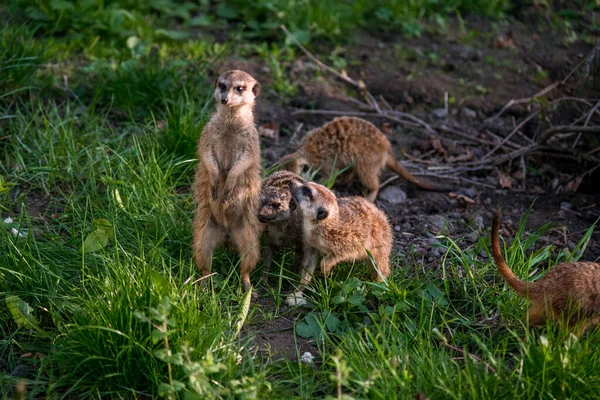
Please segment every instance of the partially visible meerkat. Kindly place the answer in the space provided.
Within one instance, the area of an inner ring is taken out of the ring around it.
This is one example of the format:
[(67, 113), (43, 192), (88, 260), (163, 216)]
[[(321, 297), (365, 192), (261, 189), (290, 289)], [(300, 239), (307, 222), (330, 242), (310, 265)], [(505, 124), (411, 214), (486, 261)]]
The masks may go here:
[(500, 247), (498, 236), (502, 214), (498, 210), (494, 217), (491, 236), (493, 257), (500, 273), (505, 281), (522, 297), (530, 299), (531, 304), (528, 317), (530, 325), (539, 325), (544, 323), (547, 319), (566, 322), (571, 327), (576, 327), (576, 334), (582, 334), (588, 326), (600, 323), (600, 264), (591, 262), (569, 262), (555, 265), (545, 276), (533, 282), (527, 282), (519, 279), (505, 262)]
[(259, 137), (254, 118), (254, 111), (255, 98), (259, 95), (260, 85), (249, 73), (238, 70), (231, 70), (220, 75), (215, 84), (214, 97), (216, 101), (216, 111), (203, 129), (198, 145), (198, 153), (199, 161), (193, 186), (194, 196), (197, 206), (193, 229), (193, 253), (198, 268), (205, 277), (210, 273), (213, 253), (229, 236), (241, 258), (240, 271), (244, 291), (251, 290), (250, 275), (260, 258), (259, 237), (263, 228), (257, 218), (257, 214), (261, 182), (260, 176), (261, 164)]
[(374, 201), (379, 191), (379, 175), (384, 167), (390, 168), (404, 179), (425, 189), (432, 190), (446, 190), (444, 188), (422, 181), (414, 176), (399, 163), (393, 154), (390, 142), (380, 130), (370, 122), (360, 118), (352, 117), (338, 117), (322, 126), (311, 131), (303, 139), (298, 150), (281, 158), (278, 162), (281, 168), (299, 174), (303, 165), (310, 165), (314, 167), (320, 167), (319, 173), (324, 176), (329, 176), (333, 168), (341, 170), (349, 166), (346, 177), (341, 179), (347, 181), (351, 179), (357, 174), (361, 182), (370, 192), (365, 196), (369, 201)]
[[(290, 186), (293, 198), (302, 215), (302, 222), (304, 239), (309, 246), (318, 250), (323, 257), (320, 263), (321, 272), (326, 278), (338, 263), (345, 261), (357, 261), (369, 259), (367, 251), (371, 253), (374, 263), (372, 273), (374, 280), (379, 281), (390, 276), (390, 255), (393, 243), (392, 231), (386, 215), (372, 203), (361, 197), (344, 197), (337, 199), (334, 193), (325, 187), (313, 182), (303, 184), (296, 181), (291, 181)], [(295, 304), (295, 298), (301, 298), (304, 286), (309, 283), (315, 267), (308, 268), (302, 277), (298, 291), (288, 300), (288, 304)]]
[(292, 198), (289, 182), (294, 181), (304, 184), (308, 182), (300, 175), (287, 171), (277, 171), (263, 180), (260, 197), (258, 216), (258, 220), (265, 224), (263, 260), (263, 269), (262, 280), (267, 280), (275, 248), (290, 247), (296, 250), (302, 262), (302, 267), (307, 268), (305, 263), (312, 261), (311, 253), (305, 254), (302, 226), (301, 214), (291, 202)]

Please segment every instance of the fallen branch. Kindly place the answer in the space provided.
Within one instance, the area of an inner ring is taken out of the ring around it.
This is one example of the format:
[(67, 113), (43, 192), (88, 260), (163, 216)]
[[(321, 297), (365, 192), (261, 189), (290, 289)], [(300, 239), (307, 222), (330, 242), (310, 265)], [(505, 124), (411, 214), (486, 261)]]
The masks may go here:
[(545, 144), (549, 138), (553, 135), (557, 133), (600, 133), (600, 126), (566, 126), (562, 125), (560, 126), (556, 126), (548, 129), (541, 135), (540, 139), (540, 143)]
[(330, 110), (315, 110), (299, 109), (292, 112), (291, 111), (291, 115), (311, 114), (322, 115), (336, 115), (349, 116), (366, 117), (381, 118), (385, 118), (398, 123), (409, 127), (414, 128), (421, 126), (420, 124), (409, 121), (403, 120), (393, 115), (386, 113), (357, 112), (342, 111)]
[(522, 121), (498, 144), (495, 147), (482, 157), (482, 160), (484, 160), (493, 154), (507, 142), (511, 139), (514, 134), (522, 128), (525, 124), (539, 113), (539, 110), (537, 110), (532, 113)]

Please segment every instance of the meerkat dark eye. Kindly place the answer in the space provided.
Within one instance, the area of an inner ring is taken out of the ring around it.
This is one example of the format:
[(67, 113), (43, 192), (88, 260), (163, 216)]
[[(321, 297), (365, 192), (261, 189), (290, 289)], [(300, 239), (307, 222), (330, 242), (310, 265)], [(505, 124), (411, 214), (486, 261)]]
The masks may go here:
[(226, 85), (222, 83), (221, 82), (218, 86), (221, 91), (225, 91), (226, 89)]
[(328, 210), (322, 207), (317, 210), (317, 220), (322, 220), (328, 217)]
[(237, 88), (236, 86), (236, 90), (239, 94), (240, 93), (244, 90), (244, 87), (242, 86), (238, 86)]
[(305, 186), (303, 186), (302, 189), (302, 194), (307, 197), (311, 200), (313, 199), (312, 193), (309, 187)]
[(272, 208), (277, 209), (279, 209), (281, 205), (280, 202), (273, 202), (272, 204)]

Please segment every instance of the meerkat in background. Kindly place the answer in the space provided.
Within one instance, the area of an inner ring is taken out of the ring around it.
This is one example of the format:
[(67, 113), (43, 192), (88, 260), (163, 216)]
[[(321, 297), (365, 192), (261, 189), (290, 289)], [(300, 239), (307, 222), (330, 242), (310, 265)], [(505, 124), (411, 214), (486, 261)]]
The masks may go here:
[[(345, 197), (337, 199), (333, 192), (321, 185), (311, 182), (304, 184), (291, 180), (290, 187), (293, 198), (302, 215), (302, 220), (304, 239), (309, 246), (318, 250), (323, 257), (320, 264), (322, 274), (326, 277), (339, 262), (350, 261), (368, 260), (368, 251), (372, 254), (374, 264), (372, 274), (374, 280), (379, 281), (390, 276), (390, 255), (393, 243), (393, 234), (386, 215), (372, 203), (360, 197)], [(287, 299), (288, 304), (292, 305), (302, 298), (301, 294), (304, 286), (310, 282), (311, 276), (314, 271), (314, 266), (312, 271), (308, 269), (302, 277), (298, 291)]]
[(505, 262), (500, 247), (498, 236), (501, 218), (501, 214), (498, 210), (494, 217), (491, 236), (493, 257), (500, 273), (505, 281), (522, 297), (529, 299), (532, 304), (529, 313), (529, 325), (542, 325), (547, 319), (567, 322), (570, 327), (576, 326), (576, 332), (579, 336), (588, 326), (600, 323), (600, 264), (591, 262), (570, 262), (555, 265), (545, 276), (533, 282), (527, 282), (519, 279)]
[(385, 167), (390, 168), (404, 179), (425, 189), (434, 190), (445, 190), (445, 189), (419, 180), (407, 171), (396, 159), (392, 151), (391, 144), (382, 132), (374, 125), (366, 120), (354, 117), (338, 117), (319, 128), (311, 130), (303, 139), (298, 150), (281, 158), (278, 162), (281, 168), (299, 174), (303, 165), (311, 165), (315, 167), (320, 167), (319, 173), (324, 176), (329, 176), (333, 168), (342, 169), (349, 166), (347, 181), (357, 174), (362, 184), (370, 191), (366, 197), (369, 201), (374, 201), (379, 191), (379, 177), (381, 170)]
[(254, 118), (254, 104), (260, 90), (260, 84), (248, 73), (238, 70), (232, 70), (223, 73), (216, 81), (214, 95), (216, 102), (216, 111), (203, 129), (198, 145), (199, 162), (197, 167), (193, 189), (197, 208), (194, 220), (193, 233), (193, 253), (198, 268), (205, 277), (210, 273), (213, 253), (225, 240), (229, 236), (241, 258), (240, 271), (244, 291), (251, 290), (250, 275), (260, 258), (259, 237), (262, 231), (262, 225), (258, 222), (257, 214), (261, 182), (260, 175), (261, 165), (259, 137)]
[(294, 173), (287, 171), (277, 171), (263, 181), (260, 197), (258, 216), (259, 221), (266, 224), (264, 234), (263, 270), (262, 279), (266, 282), (271, 265), (273, 253), (276, 248), (288, 247), (293, 248), (298, 252), (303, 268), (308, 268), (307, 263), (314, 262), (314, 256), (310, 251), (306, 251), (303, 236), (301, 215), (291, 200), (290, 184), (293, 180), (303, 184), (308, 183), (305, 179)]

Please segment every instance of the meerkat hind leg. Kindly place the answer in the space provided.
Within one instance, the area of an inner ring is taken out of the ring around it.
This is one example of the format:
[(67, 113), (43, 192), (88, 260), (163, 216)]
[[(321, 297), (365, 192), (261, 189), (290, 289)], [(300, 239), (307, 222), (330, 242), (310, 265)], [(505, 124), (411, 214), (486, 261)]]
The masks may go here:
[(358, 175), (363, 185), (368, 189), (369, 193), (365, 197), (368, 201), (374, 202), (379, 190), (379, 172), (376, 168), (372, 167), (370, 169), (363, 165), (359, 165), (356, 169)]
[[(194, 222), (194, 226), (193, 237), (194, 241), (193, 250), (198, 269), (204, 277), (208, 276), (211, 272), (212, 262), (212, 257), (215, 249), (222, 244), (225, 238), (225, 232), (224, 228), (220, 226), (209, 216), (205, 218), (197, 216)], [(201, 280), (201, 286), (206, 285), (206, 280)]]
[(259, 235), (257, 229), (247, 222), (231, 230), (232, 240), (236, 246), (241, 259), (240, 262), (240, 273), (244, 292), (249, 291), (251, 287), (250, 274), (255, 268), (260, 258), (260, 252)]

